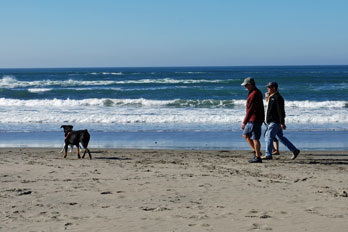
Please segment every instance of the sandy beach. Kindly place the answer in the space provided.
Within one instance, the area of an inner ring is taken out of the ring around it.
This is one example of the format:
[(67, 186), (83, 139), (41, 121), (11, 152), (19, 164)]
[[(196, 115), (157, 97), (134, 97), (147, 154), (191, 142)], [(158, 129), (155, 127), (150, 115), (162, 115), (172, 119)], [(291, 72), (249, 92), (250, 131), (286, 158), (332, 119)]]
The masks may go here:
[(247, 164), (251, 154), (247, 151), (158, 150), (104, 149), (91, 149), (93, 159), (76, 160), (76, 153), (69, 154), (67, 159), (63, 159), (58, 148), (1, 148), (0, 153), (0, 200), (1, 204), (0, 231), (255, 231), (346, 231), (348, 226), (348, 152), (340, 151), (303, 151), (296, 160), (290, 161), (290, 153), (283, 152), (273, 160), (258, 164)]

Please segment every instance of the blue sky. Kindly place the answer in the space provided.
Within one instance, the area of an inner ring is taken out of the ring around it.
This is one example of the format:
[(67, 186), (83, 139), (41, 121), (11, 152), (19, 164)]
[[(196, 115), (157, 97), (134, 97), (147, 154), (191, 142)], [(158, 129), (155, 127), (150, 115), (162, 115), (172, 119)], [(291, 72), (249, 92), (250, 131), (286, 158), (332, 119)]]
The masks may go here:
[(33, 67), (107, 67), (146, 66), (228, 66), (251, 65), (313, 65), (348, 64), (348, 0), (237, 0), (122, 0), (34, 0), (30, 1), (0, 0), (0, 26), (1, 30), (0, 55), (0, 68)]

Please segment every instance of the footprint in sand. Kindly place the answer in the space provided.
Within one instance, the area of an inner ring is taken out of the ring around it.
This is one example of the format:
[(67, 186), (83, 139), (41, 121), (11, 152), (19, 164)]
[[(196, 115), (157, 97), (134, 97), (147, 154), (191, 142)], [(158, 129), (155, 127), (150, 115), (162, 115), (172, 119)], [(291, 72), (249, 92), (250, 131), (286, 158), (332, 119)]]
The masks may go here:
[(71, 223), (69, 222), (64, 225), (65, 229), (66, 231), (68, 227), (74, 224)]

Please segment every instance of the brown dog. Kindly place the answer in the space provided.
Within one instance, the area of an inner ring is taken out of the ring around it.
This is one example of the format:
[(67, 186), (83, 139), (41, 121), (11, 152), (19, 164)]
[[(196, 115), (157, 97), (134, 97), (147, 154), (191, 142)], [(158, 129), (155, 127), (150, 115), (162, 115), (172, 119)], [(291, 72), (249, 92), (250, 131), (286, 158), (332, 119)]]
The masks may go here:
[(85, 156), (86, 152), (88, 152), (90, 160), (91, 159), (92, 159), (91, 153), (87, 147), (90, 139), (90, 135), (87, 130), (80, 130), (76, 131), (72, 130), (73, 126), (71, 125), (63, 125), (60, 127), (64, 129), (65, 136), (64, 157), (65, 159), (67, 156), (68, 146), (71, 145), (75, 145), (77, 149), (77, 158), (79, 159), (81, 158), (79, 152), (79, 143), (81, 143), (84, 149), (84, 153), (82, 157), (83, 159)]

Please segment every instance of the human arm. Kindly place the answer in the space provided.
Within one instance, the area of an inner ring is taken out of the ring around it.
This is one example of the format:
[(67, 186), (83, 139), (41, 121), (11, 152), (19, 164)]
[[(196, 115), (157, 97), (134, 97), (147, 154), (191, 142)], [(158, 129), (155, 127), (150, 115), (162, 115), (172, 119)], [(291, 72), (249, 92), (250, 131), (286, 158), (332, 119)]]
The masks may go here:
[(253, 115), (253, 113), (255, 110), (255, 103), (256, 99), (255, 92), (251, 92), (248, 97), (246, 104), (246, 114), (242, 124), (242, 130), (243, 128), (244, 130), (243, 125), (245, 126), (250, 120)]

